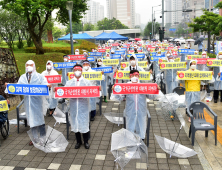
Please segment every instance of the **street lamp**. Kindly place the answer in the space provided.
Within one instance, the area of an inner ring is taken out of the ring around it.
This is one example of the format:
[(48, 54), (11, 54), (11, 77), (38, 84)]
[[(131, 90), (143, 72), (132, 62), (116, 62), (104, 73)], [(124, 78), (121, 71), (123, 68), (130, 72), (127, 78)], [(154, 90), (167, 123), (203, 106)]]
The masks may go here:
[(157, 5), (159, 6), (152, 6), (152, 38), (153, 36), (153, 9), (154, 7), (158, 7), (162, 5)]
[(74, 50), (73, 41), (72, 26), (72, 15), (73, 5), (73, 1), (67, 1), (66, 4), (66, 8), (68, 11), (69, 18), (70, 24), (70, 35), (71, 49), (71, 54), (74, 55)]

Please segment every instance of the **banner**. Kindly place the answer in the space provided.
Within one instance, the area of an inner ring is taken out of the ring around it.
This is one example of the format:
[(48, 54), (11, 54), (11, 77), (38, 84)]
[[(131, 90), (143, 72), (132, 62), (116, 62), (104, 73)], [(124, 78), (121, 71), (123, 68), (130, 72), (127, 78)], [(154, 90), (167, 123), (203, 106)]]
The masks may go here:
[(115, 51), (115, 54), (119, 54), (124, 55), (125, 53), (125, 51)]
[(113, 94), (159, 94), (158, 85), (155, 83), (116, 83), (114, 86)]
[(187, 55), (186, 58), (186, 60), (193, 60), (195, 58), (202, 58), (202, 55)]
[(207, 66), (218, 67), (222, 66), (222, 60), (210, 60), (213, 58), (210, 58), (207, 63)]
[(210, 60), (215, 60), (217, 58), (195, 58), (192, 60), (196, 60), (197, 62), (197, 64), (207, 64), (207, 61)]
[(177, 77), (178, 77), (179, 80), (211, 80), (212, 78), (212, 71), (178, 71), (178, 73), (179, 73)]
[(93, 56), (89, 56), (91, 57), (87, 57), (87, 60), (90, 62), (94, 62), (95, 61), (95, 57)]
[(45, 76), (47, 80), (48, 83), (50, 84), (57, 83), (61, 83), (61, 76), (59, 75), (48, 75), (46, 76)]
[(109, 56), (113, 59), (121, 59), (121, 54), (112, 54)]
[[(169, 61), (165, 59), (159, 59), (158, 63), (167, 62)], [(178, 58), (174, 58), (174, 62), (180, 62), (180, 57), (176, 57)]]
[[(136, 56), (138, 59), (141, 58), (145, 58), (145, 54), (143, 53), (139, 53), (141, 54), (133, 54), (136, 55)], [(127, 57), (130, 57), (132, 54), (128, 54)]]
[[(96, 72), (82, 72), (82, 76), (86, 79), (92, 81), (99, 80), (97, 81), (102, 81), (102, 72), (98, 71)], [(69, 72), (68, 75), (68, 79), (70, 80), (75, 77), (74, 72)]]
[(178, 52), (177, 51), (173, 51), (172, 54), (173, 56), (178, 55)]
[(8, 93), (8, 94), (19, 95), (23, 95), (40, 96), (48, 96), (49, 94), (49, 90), (47, 86), (48, 85), (39, 85), (23, 84), (9, 84), (7, 85)]
[(97, 56), (102, 56), (102, 53), (100, 52), (88, 52), (88, 55), (92, 56), (90, 55)]
[[(124, 71), (118, 70), (116, 75), (116, 79), (121, 79), (130, 80), (130, 79), (129, 75), (130, 71)], [(141, 71), (139, 72), (140, 76), (139, 80), (150, 80), (150, 72), (143, 72)]]
[(179, 51), (178, 49), (179, 53), (184, 54), (189, 54), (187, 53), (191, 54), (194, 54), (195, 49), (179, 49)]
[(8, 111), (9, 110), (7, 101), (5, 100), (1, 101), (0, 102), (0, 112)]
[(98, 49), (98, 52), (102, 52), (102, 53), (106, 52), (106, 49)]
[(113, 44), (110, 45), (112, 46), (119, 46), (119, 44), (117, 43)]
[(100, 97), (100, 93), (99, 86), (77, 86), (73, 87), (55, 87), (56, 92), (55, 93), (55, 98), (87, 98), (96, 97)]
[(54, 69), (59, 69), (72, 68), (76, 65), (76, 62), (61, 62), (59, 63), (53, 63)]
[(105, 59), (104, 61), (103, 59), (103, 64), (106, 65), (118, 65), (119, 63), (119, 59)]
[(86, 60), (86, 57), (83, 55), (68, 55), (68, 59), (71, 60)]
[[(138, 66), (139, 66), (143, 68), (147, 68), (147, 61), (138, 61)], [(121, 69), (123, 69), (129, 66), (129, 62), (121, 62)]]
[(150, 58), (152, 62), (153, 61), (159, 61), (159, 59), (165, 58), (165, 54), (164, 56), (153, 56)]
[(110, 67), (104, 67), (92, 68), (92, 70), (99, 71), (103, 71), (105, 73), (113, 73), (113, 69), (112, 66)]
[(185, 69), (187, 67), (186, 62), (162, 62), (160, 65), (160, 69)]

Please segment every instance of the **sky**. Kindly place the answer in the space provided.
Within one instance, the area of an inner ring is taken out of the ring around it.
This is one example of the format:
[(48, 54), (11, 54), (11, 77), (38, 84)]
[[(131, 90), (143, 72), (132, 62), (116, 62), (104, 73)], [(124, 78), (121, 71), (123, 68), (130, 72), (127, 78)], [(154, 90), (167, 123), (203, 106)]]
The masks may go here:
[[(162, 0), (135, 0), (135, 3), (136, 13), (139, 13), (141, 17), (141, 24), (147, 24), (148, 21), (151, 21), (152, 17), (152, 10), (152, 6), (155, 6), (162, 5)], [(158, 16), (161, 16), (162, 15), (160, 10), (162, 10), (162, 6), (161, 6), (153, 8), (153, 9), (157, 11), (156, 14), (156, 18), (157, 22), (162, 22), (162, 19)], [(92, 1), (100, 2), (100, 4), (104, 6), (105, 10), (105, 18), (107, 15), (107, 13), (106, 0), (94, 0)]]

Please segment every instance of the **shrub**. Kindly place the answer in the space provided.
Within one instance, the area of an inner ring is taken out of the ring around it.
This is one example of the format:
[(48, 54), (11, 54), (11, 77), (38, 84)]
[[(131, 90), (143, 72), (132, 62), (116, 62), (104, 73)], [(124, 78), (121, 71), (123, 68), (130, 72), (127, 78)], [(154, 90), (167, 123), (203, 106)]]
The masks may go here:
[(17, 45), (18, 49), (22, 49), (24, 47), (24, 43), (22, 41), (18, 41)]

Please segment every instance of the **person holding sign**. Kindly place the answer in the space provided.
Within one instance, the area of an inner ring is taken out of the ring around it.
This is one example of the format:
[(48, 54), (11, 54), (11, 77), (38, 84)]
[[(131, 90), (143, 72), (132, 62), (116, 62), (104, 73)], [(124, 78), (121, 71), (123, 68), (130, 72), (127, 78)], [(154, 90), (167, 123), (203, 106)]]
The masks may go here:
[[(62, 70), (62, 81), (63, 87), (65, 85), (68, 80), (68, 74), (67, 76), (68, 72), (72, 72), (72, 68), (65, 68), (63, 69)], [(68, 60), (68, 56), (66, 55), (64, 55), (63, 58), (64, 58), (64, 62), (69, 62), (72, 60)]]
[[(93, 121), (95, 120), (96, 110), (96, 98), (90, 98), (90, 103), (91, 109), (90, 116), (91, 114), (90, 120)], [(96, 70), (92, 70), (90, 64), (88, 60), (86, 60), (82, 62), (83, 69), (82, 72), (93, 72)], [(90, 81), (90, 82), (92, 86), (96, 86), (97, 84), (97, 82), (95, 81)]]
[[(10, 101), (5, 99), (1, 94), (0, 97), (0, 103), (2, 107), (3, 105), (3, 107), (0, 108), (0, 129), (2, 126), (6, 121), (8, 117), (8, 112), (7, 112), (10, 107)], [(5, 108), (4, 106), (5, 105)]]
[[(195, 80), (185, 80), (185, 82), (181, 81), (178, 82), (181, 83), (185, 83), (185, 90), (186, 90), (185, 94), (186, 108), (188, 109), (190, 105), (194, 102), (199, 102), (200, 100), (200, 90), (201, 80), (197, 80), (193, 79)], [(196, 69), (197, 65), (197, 62), (195, 60), (191, 60), (190, 63), (190, 69), (187, 71), (200, 71)], [(212, 83), (214, 80), (213, 76), (212, 79), (213, 80), (208, 81), (208, 83)], [(188, 120), (189, 122), (191, 121), (190, 116)], [(177, 74), (178, 75), (179, 75), (178, 71)], [(212, 73), (213, 75), (213, 72)]]
[[(27, 95), (25, 96), (24, 97), (24, 103), (27, 121), (30, 126), (31, 130), (34, 140), (33, 142), (38, 143), (40, 143), (44, 141), (45, 133), (45, 124), (43, 112), (44, 112), (43, 105), (44, 105), (42, 96), (33, 96)], [(42, 85), (47, 85), (51, 89), (51, 85), (47, 83), (47, 82), (46, 78), (42, 75), (36, 72), (36, 69), (34, 61), (30, 60), (28, 60), (25, 65), (26, 69), (26, 73), (20, 76), (19, 81), (18, 79), (18, 84), (23, 84)], [(33, 145), (32, 140), (29, 144), (30, 146)], [(40, 133), (40, 138), (39, 136)]]
[[(107, 76), (105, 75), (103, 75), (104, 78), (101, 82), (102, 89), (102, 93), (104, 97), (104, 102), (108, 103), (106, 102), (108, 102), (106, 98), (107, 94)], [(96, 67), (95, 68), (101, 67), (105, 67), (107, 66), (103, 65), (103, 62), (101, 58), (98, 58), (97, 61)]]
[[(159, 95), (153, 94), (137, 94), (117, 95), (113, 95), (112, 93), (111, 99), (123, 101), (125, 98), (126, 100), (126, 104), (124, 112), (124, 114), (126, 118), (126, 129), (134, 133), (134, 132), (140, 136), (143, 141), (145, 139), (146, 127), (146, 121), (148, 113), (147, 104), (146, 99), (148, 98), (153, 100), (159, 97)], [(132, 83), (132, 84), (136, 83), (140, 83), (139, 76), (139, 71), (137, 70), (131, 70), (130, 73), (130, 77), (131, 81), (127, 83)], [(113, 85), (112, 90), (114, 90), (114, 86)], [(158, 89), (160, 90), (159, 86)]]
[[(88, 144), (89, 134), (89, 121), (90, 103), (89, 98), (71, 98), (69, 99), (70, 107), (70, 116), (69, 118), (71, 126), (71, 130), (74, 132), (76, 137), (77, 143), (75, 146), (75, 149), (79, 149), (82, 144), (81, 136), (81, 132), (83, 135), (84, 145), (86, 149), (89, 149), (90, 145)], [(67, 82), (65, 86), (66, 87), (85, 86), (91, 86), (91, 85), (90, 81), (86, 79), (82, 76), (82, 72), (83, 70), (82, 66), (78, 64), (76, 64), (73, 69), (73, 70), (75, 77), (68, 81)]]
[(124, 69), (124, 71), (138, 70), (139, 71), (145, 71), (142, 67), (138, 66), (138, 60), (135, 54), (134, 54), (132, 55), (131, 55), (129, 63), (129, 66)]
[[(219, 92), (221, 96), (220, 101), (221, 103), (222, 101), (222, 85), (221, 76), (222, 70), (222, 66), (219, 67), (214, 67), (213, 70), (214, 68), (214, 73), (216, 80), (214, 83), (214, 93), (213, 95), (214, 99), (214, 103), (217, 103), (219, 96)], [(219, 51), (218, 55), (217, 56), (217, 60), (222, 60), (222, 51)]]
[[(54, 84), (52, 84), (52, 88), (50, 90), (50, 95), (48, 99), (49, 105), (49, 112), (50, 110), (49, 116), (53, 116), (52, 115), (54, 112), (57, 106), (57, 99), (54, 98), (54, 96), (55, 94), (53, 90), (55, 90), (53, 89), (59, 85), (56, 83)], [(53, 62), (49, 60), (48, 62), (47, 60), (46, 66), (46, 70), (42, 72), (42, 74), (44, 77), (50, 75), (59, 75), (57, 71), (54, 70), (53, 66)]]

